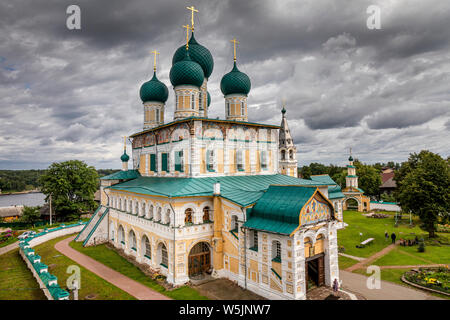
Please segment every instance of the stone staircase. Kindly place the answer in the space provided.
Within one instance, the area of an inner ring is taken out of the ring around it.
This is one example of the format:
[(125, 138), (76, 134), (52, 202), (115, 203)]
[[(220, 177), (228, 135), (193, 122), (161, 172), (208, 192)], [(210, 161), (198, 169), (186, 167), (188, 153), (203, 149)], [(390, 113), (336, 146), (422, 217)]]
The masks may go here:
[(97, 226), (100, 221), (108, 211), (108, 208), (101, 205), (96, 209), (96, 210), (93, 215), (89, 221), (79, 234), (77, 236), (75, 239), (76, 242), (85, 242), (91, 237), (95, 230), (94, 230)]

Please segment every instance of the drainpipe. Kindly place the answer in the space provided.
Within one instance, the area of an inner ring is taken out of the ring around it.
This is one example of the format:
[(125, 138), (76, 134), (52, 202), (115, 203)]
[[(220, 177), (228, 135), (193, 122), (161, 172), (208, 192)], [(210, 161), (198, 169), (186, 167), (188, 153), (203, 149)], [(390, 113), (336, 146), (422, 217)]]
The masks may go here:
[[(171, 201), (172, 197), (170, 195), (169, 198), (169, 204), (172, 210), (173, 214), (173, 251), (173, 282), (175, 286), (175, 261), (176, 263), (175, 254), (175, 238), (176, 234), (175, 229), (175, 211), (173, 208)], [(170, 222), (169, 225), (170, 227)], [(169, 265), (170, 267), (170, 264)]]
[[(242, 225), (241, 230), (244, 234), (244, 262), (245, 278), (244, 276), (245, 289), (247, 289), (247, 233), (243, 231), (246, 230)], [(243, 221), (245, 225), (246, 219), (246, 215), (244, 211), (244, 208), (241, 209), (241, 210), (243, 214)]]

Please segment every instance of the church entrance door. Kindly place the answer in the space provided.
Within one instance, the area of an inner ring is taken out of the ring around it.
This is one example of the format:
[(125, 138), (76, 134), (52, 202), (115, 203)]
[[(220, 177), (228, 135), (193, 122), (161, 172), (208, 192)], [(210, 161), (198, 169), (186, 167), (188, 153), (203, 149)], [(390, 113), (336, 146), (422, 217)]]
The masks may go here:
[(322, 253), (311, 257), (306, 260), (305, 273), (306, 271), (305, 278), (306, 278), (307, 290), (316, 287), (324, 285), (325, 281), (324, 253)]
[(200, 242), (195, 245), (191, 250), (188, 258), (189, 266), (189, 276), (193, 276), (201, 274), (209, 270), (210, 268), (210, 252), (209, 245), (205, 242)]

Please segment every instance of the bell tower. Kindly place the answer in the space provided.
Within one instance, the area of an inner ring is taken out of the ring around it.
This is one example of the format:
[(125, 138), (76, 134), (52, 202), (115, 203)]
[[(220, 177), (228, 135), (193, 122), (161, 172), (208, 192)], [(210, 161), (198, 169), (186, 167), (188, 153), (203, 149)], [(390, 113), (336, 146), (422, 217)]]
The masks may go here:
[(286, 111), (284, 103), (283, 102), (281, 127), (279, 133), (279, 166), (281, 174), (290, 175), (288, 176), (298, 177), (298, 169), (297, 167), (298, 163), (296, 158), (296, 154), (297, 150), (292, 138), (285, 115)]

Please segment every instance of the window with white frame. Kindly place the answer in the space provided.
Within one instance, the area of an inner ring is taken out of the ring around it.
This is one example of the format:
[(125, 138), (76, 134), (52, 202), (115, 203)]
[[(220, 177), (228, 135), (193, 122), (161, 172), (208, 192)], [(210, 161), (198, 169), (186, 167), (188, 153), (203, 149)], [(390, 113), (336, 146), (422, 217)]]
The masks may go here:
[(230, 113), (230, 105), (229, 101), (226, 101), (226, 112), (227, 116), (228, 116), (232, 115)]
[(251, 230), (250, 235), (250, 246), (249, 248), (254, 251), (258, 251), (258, 231), (254, 230)]
[(191, 109), (195, 110), (195, 93), (192, 93), (191, 96)]
[(156, 122), (158, 122), (159, 124), (160, 120), (160, 110), (159, 109), (155, 109), (156, 115)]
[(214, 160), (215, 154), (213, 149), (209, 149), (211, 150), (207, 150), (207, 171), (211, 172), (215, 171), (214, 168)]
[(267, 169), (267, 152), (268, 151), (262, 150), (260, 154), (261, 154), (261, 169), (263, 169), (263, 170)]
[(132, 250), (136, 251), (136, 238), (135, 234), (133, 230), (132, 229), (129, 233), (129, 245), (130, 245)]
[(244, 171), (244, 163), (243, 150), (237, 150), (236, 155), (236, 162), (237, 170), (240, 171)]
[(241, 115), (243, 115), (244, 117), (245, 113), (245, 105), (244, 101), (241, 101)]
[(279, 241), (275, 240), (272, 243), (272, 260), (276, 262), (281, 262), (281, 244)]
[(151, 247), (150, 242), (147, 236), (145, 235), (144, 235), (142, 243), (142, 252), (143, 256), (149, 259), (151, 259)]

